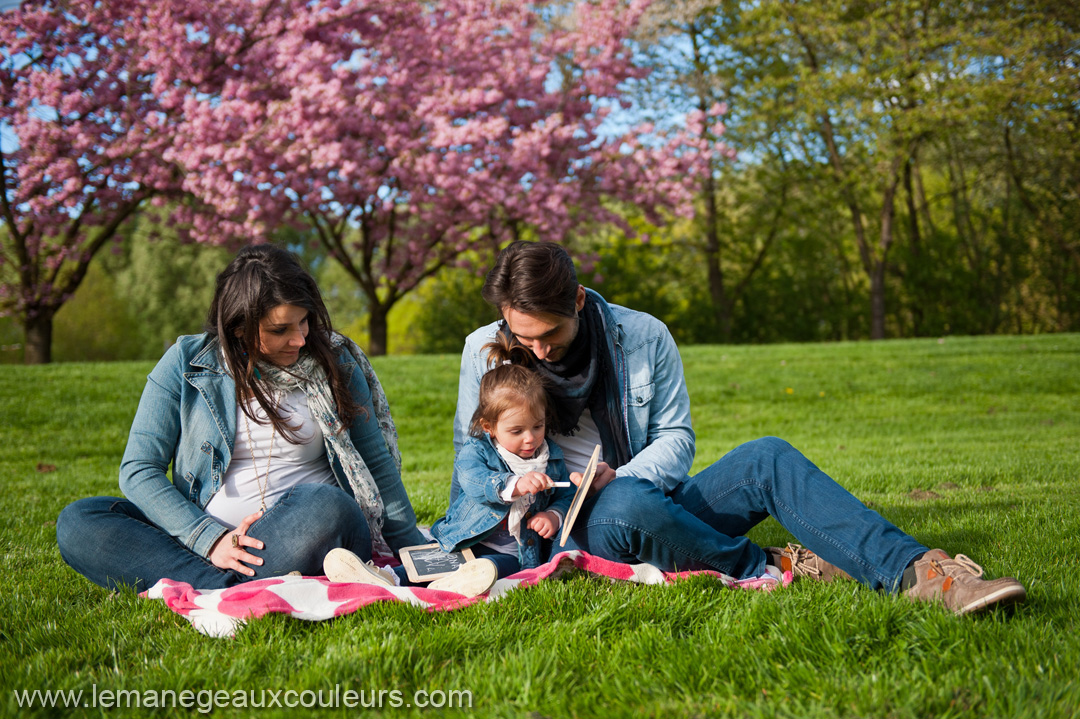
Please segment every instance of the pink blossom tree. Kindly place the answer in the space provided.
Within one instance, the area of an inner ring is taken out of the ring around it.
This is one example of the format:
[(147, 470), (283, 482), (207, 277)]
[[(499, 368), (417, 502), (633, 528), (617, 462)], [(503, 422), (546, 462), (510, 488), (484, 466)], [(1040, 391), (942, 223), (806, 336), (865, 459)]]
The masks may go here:
[[(386, 312), (437, 270), (522, 233), (556, 242), (595, 222), (623, 223), (607, 201), (633, 201), (654, 218), (664, 209), (689, 213), (696, 183), (707, 170), (709, 150), (701, 140), (705, 113), (689, 116), (685, 132), (662, 136), (644, 127), (624, 137), (604, 138), (600, 128), (624, 81), (640, 75), (625, 41), (647, 3), (616, 0), (582, 1), (564, 16), (566, 5), (485, 0), (369, 0), (363, 3), (338, 0), (116, 0), (29, 1), (0, 25), (0, 127), (6, 133), (0, 156), (0, 311), (20, 316), (25, 326), (28, 362), (49, 361), (52, 317), (79, 285), (92, 258), (149, 202), (168, 206), (179, 231), (201, 242), (260, 241), (284, 222), (307, 224), (361, 287), (369, 300), (373, 354), (386, 351)], [(550, 26), (543, 17), (565, 20)]]
[(386, 352), (387, 313), (401, 298), (444, 266), (462, 263), (472, 250), (492, 248), (521, 234), (559, 242), (594, 223), (626, 222), (608, 207), (611, 199), (635, 203), (656, 221), (663, 210), (690, 213), (697, 184), (707, 171), (710, 150), (702, 140), (706, 113), (691, 114), (684, 132), (661, 136), (648, 126), (624, 136), (605, 138), (600, 129), (610, 108), (620, 101), (622, 82), (639, 75), (626, 40), (646, 3), (605, 0), (578, 3), (562, 23), (547, 26), (539, 13), (544, 5), (490, 0), (445, 0), (436, 4), (407, 0), (374, 0), (361, 4), (322, 0), (290, 19), (288, 29), (259, 53), (259, 62), (246, 62), (219, 96), (188, 96), (180, 140), (165, 154), (170, 161), (199, 170), (185, 177), (184, 188), (233, 219), (228, 226), (203, 227), (202, 239), (213, 240), (224, 230), (256, 239), (284, 220), (311, 224), (324, 247), (360, 285), (370, 305), (371, 354)]
[(205, 207), (182, 186), (188, 170), (169, 157), (187, 97), (219, 94), (240, 58), (282, 29), (282, 21), (303, 3), (237, 0), (217, 2), (162, 0), (62, 1), (28, 0), (17, 10), (6, 13), (0, 26), (0, 274), (0, 312), (20, 318), (25, 330), (25, 363), (49, 362), (53, 317), (79, 286), (93, 257), (105, 245), (120, 238), (124, 227), (148, 201), (169, 205), (180, 228), (204, 230), (218, 210)]

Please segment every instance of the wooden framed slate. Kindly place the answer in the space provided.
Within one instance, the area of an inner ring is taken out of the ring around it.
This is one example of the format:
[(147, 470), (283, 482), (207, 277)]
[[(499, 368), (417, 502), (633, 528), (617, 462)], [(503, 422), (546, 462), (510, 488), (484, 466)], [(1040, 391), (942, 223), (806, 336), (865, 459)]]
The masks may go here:
[(601, 445), (597, 444), (595, 448), (568, 511), (564, 522), (560, 539), (560, 548), (565, 545), (583, 503), (591, 486), (596, 470), (601, 449)]
[(471, 549), (467, 548), (460, 551), (448, 553), (443, 551), (438, 543), (402, 548), (399, 552), (400, 558), (410, 580), (414, 582), (428, 582), (451, 574), (468, 561), (475, 559)]

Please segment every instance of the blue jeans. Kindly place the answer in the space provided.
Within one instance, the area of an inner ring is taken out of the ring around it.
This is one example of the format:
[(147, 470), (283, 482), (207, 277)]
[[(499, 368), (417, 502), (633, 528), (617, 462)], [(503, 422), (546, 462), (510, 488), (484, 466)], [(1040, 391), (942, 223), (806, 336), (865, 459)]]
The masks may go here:
[(322, 560), (331, 549), (344, 546), (366, 561), (371, 558), (371, 543), (368, 525), (356, 501), (340, 488), (329, 485), (305, 484), (296, 486), (249, 527), (248, 535), (264, 542), (264, 550), (246, 549), (265, 561), (261, 566), (249, 565), (256, 573), (250, 576), (216, 567), (207, 559), (194, 553), (171, 536), (150, 522), (132, 502), (117, 497), (93, 497), (75, 501), (62, 511), (57, 521), (57, 540), (62, 558), (73, 569), (98, 585), (112, 589), (129, 585), (139, 593), (153, 586), (159, 579), (167, 578), (187, 583), (198, 589), (218, 589), (252, 580), (284, 575), (297, 570), (306, 575), (322, 575)]
[(741, 445), (667, 495), (650, 482), (628, 477), (617, 478), (585, 504), (568, 544), (605, 558), (626, 562), (647, 562), (667, 571), (712, 568), (740, 579), (764, 574), (765, 553), (743, 535), (768, 516), (774, 516), (801, 544), (869, 586), (895, 591), (906, 566), (928, 549), (863, 504), (790, 445), (779, 438), (769, 437)]
[(473, 553), (476, 558), (484, 558), (493, 562), (496, 566), (498, 572), (497, 576), (501, 579), (521, 571), (521, 565), (517, 555), (504, 554), (483, 545), (478, 544), (471, 547)]

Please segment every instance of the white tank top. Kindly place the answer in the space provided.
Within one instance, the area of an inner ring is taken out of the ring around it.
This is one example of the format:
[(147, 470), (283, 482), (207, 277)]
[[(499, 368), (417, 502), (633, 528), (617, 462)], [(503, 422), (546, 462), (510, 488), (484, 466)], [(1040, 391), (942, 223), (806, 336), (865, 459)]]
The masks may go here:
[[(225, 475), (223, 485), (206, 506), (205, 511), (223, 525), (232, 529), (239, 525), (243, 518), (259, 510), (262, 501), (259, 482), (265, 487), (266, 507), (270, 508), (294, 486), (302, 484), (337, 484), (325, 452), (323, 432), (311, 416), (306, 395), (299, 389), (284, 395), (278, 412), (291, 427), (300, 422), (300, 428), (292, 433), (305, 442), (292, 445), (279, 431), (273, 434), (272, 456), (271, 451), (272, 425), (253, 422), (237, 404), (237, 428), (231, 460)], [(253, 398), (249, 404), (262, 420), (267, 416)], [(268, 456), (270, 473), (267, 477)], [(252, 441), (249, 445), (248, 430)]]

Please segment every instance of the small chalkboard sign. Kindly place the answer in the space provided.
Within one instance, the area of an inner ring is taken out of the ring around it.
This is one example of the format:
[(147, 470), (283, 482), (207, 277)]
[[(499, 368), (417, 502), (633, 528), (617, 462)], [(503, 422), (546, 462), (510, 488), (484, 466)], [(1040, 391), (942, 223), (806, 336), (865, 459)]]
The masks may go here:
[(402, 548), (399, 553), (400, 558), (410, 580), (414, 582), (429, 582), (451, 574), (468, 561), (474, 560), (474, 556), (471, 549), (467, 548), (454, 552), (447, 553), (443, 551), (438, 543)]
[(564, 521), (560, 542), (560, 547), (565, 546), (580, 510), (589, 492), (596, 470), (601, 449), (601, 445), (596, 445), (584, 472), (580, 483), (571, 504)]

